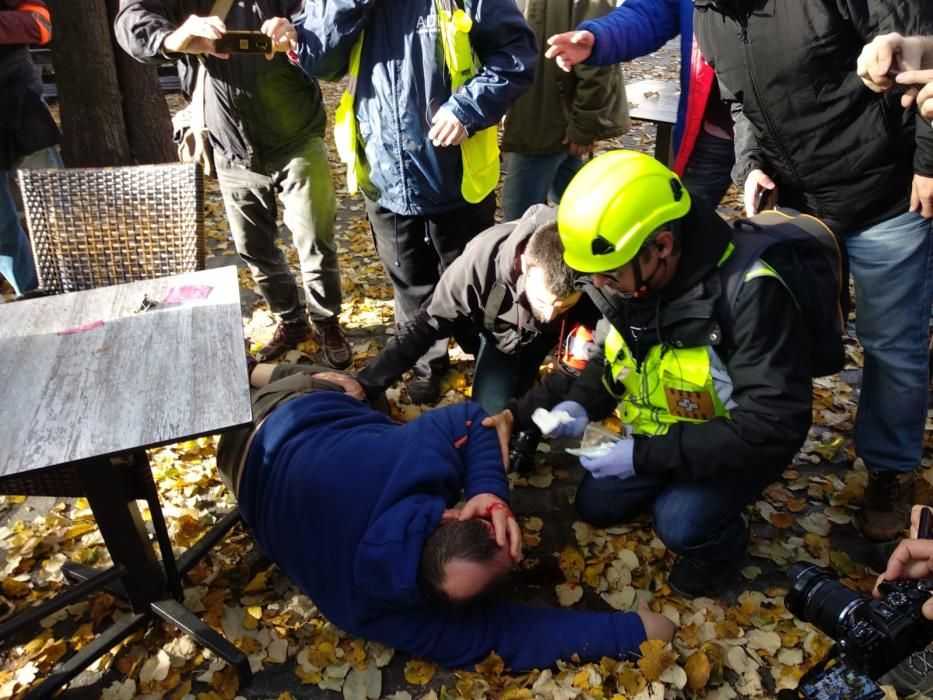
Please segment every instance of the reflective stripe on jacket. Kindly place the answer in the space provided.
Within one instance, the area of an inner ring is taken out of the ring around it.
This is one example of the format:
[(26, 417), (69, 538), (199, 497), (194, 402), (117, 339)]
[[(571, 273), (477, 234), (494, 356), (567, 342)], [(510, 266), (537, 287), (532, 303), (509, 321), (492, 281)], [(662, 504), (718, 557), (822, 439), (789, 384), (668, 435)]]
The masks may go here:
[(371, 0), (330, 0), (306, 3), (304, 20), (296, 22), (300, 37), (299, 53), (302, 66), (308, 73), (333, 81), (347, 73), (350, 52), (364, 28), (367, 34), (361, 53), (355, 107), (360, 139), (365, 145), (366, 161), (370, 164), (369, 185), (359, 183), (367, 196), (386, 209), (403, 216), (428, 215), (462, 207), (462, 157), (460, 148), (435, 147), (427, 136), (435, 113), (442, 107), (452, 112), (471, 135), (498, 123), (509, 105), (530, 85), (537, 56), (535, 38), (512, 0), (473, 0), (465, 5), (473, 23), (469, 38), (482, 70), (455, 93), (443, 60), (434, 0), (413, 0), (403, 3), (384, 3)]
[[(712, 345), (682, 348), (659, 344), (652, 347), (643, 362), (637, 363), (619, 331), (612, 327), (605, 342), (607, 388), (618, 396), (622, 388), (617, 414), (624, 425), (632, 426), (635, 435), (653, 436), (666, 434), (672, 424), (679, 422), (705, 422), (717, 417), (730, 417), (730, 410), (736, 406), (732, 398), (733, 383), (723, 360)], [(775, 271), (759, 259), (747, 270), (744, 281), (764, 276), (780, 278)]]

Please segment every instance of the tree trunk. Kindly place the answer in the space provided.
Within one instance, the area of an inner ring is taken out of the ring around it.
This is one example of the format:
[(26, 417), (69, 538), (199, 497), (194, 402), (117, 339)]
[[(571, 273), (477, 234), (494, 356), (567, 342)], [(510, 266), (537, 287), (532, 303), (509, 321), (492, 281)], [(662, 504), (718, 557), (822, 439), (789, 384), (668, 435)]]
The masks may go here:
[(53, 22), (54, 41), (50, 45), (59, 97), (63, 137), (63, 157), (68, 165), (74, 167), (89, 167), (131, 164), (131, 155), (123, 113), (105, 0), (47, 0)]
[[(116, 70), (122, 97), (122, 111), (127, 130), (130, 151), (137, 164), (174, 162), (178, 159), (172, 137), (172, 126), (169, 111), (159, 81), (155, 66), (139, 63), (119, 47), (111, 30), (112, 47), (116, 60)], [(114, 20), (119, 9), (119, 0), (106, 0), (108, 13), (108, 28), (112, 28)]]

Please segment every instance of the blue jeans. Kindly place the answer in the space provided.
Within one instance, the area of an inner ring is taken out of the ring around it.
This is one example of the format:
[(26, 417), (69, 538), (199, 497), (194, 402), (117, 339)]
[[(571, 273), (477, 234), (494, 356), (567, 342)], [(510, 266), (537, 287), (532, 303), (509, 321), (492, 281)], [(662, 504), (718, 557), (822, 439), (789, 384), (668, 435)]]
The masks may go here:
[(12, 286), (18, 295), (35, 289), (38, 283), (30, 244), (17, 216), (15, 205), (9, 189), (10, 172), (0, 170), (0, 273)]
[(647, 475), (622, 479), (611, 477), (596, 479), (587, 473), (580, 484), (576, 496), (576, 506), (584, 520), (598, 526), (608, 526), (628, 521), (650, 510), (653, 516), (655, 531), (666, 547), (679, 555), (713, 561), (732, 562), (744, 553), (748, 538), (748, 524), (743, 514), (745, 507), (759, 498), (764, 488), (780, 477), (782, 469), (765, 469), (751, 464), (747, 471), (730, 473), (703, 481), (687, 481), (675, 477)]
[(479, 351), (476, 356), (472, 392), (472, 400), (478, 402), (490, 415), (501, 412), (509, 399), (521, 396), (531, 388), (538, 376), (539, 368), (546, 355), (556, 344), (552, 336), (541, 336), (515, 354), (504, 354), (482, 333), (480, 339)]
[(933, 307), (933, 219), (924, 219), (917, 213), (906, 213), (851, 234), (845, 238), (856, 294), (856, 331), (864, 350), (864, 371), (854, 430), (856, 451), (869, 468), (906, 472), (914, 470), (921, 461), (929, 390), (929, 324)]
[(706, 200), (713, 209), (717, 208), (731, 183), (731, 170), (735, 162), (734, 141), (713, 136), (701, 128), (700, 132), (687, 164), (682, 180), (690, 195)]
[(583, 165), (583, 160), (565, 151), (556, 154), (542, 155), (531, 155), (515, 153), (508, 153), (505, 160), (506, 170), (502, 193), (502, 207), (504, 219), (508, 221), (519, 219), (529, 207), (535, 204), (548, 202), (548, 197), (557, 204), (570, 181)]

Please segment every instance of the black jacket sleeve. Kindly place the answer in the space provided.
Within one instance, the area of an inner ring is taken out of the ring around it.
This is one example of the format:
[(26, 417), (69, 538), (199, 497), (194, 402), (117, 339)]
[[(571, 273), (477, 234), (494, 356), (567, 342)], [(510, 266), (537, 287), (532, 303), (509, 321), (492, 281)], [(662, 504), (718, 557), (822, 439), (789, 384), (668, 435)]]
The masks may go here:
[(744, 284), (733, 309), (734, 327), (733, 351), (726, 364), (733, 383), (732, 398), (737, 405), (730, 410), (730, 418), (719, 418), (703, 423), (676, 423), (665, 436), (635, 437), (634, 463), (637, 474), (662, 474), (674, 472), (680, 478), (699, 480), (731, 471), (754, 469), (781, 469), (788, 463), (804, 441), (811, 422), (811, 385), (807, 334), (802, 317), (789, 293), (778, 279), (761, 276)]
[(162, 44), (166, 36), (176, 29), (181, 20), (179, 2), (171, 0), (121, 0), (120, 8), (114, 21), (115, 36), (119, 45), (130, 55), (137, 60), (146, 63), (163, 63), (168, 59), (162, 52)]
[(370, 398), (383, 391), (414, 365), (436, 340), (450, 336), (465, 323), (469, 322), (475, 312), (482, 313), (491, 288), (494, 268), (487, 257), (488, 249), (480, 245), (483, 240), (471, 245), (443, 272), (431, 296), (413, 321), (400, 329), (398, 334), (389, 341), (383, 351), (356, 377)]

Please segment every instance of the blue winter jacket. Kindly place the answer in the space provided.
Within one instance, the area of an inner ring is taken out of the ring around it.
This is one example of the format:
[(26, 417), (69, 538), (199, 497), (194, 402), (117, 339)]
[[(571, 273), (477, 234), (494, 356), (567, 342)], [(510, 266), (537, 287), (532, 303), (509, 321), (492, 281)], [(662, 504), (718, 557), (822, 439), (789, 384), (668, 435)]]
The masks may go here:
[[(680, 83), (681, 89), (677, 120), (674, 131), (674, 153), (679, 153), (683, 137), (695, 70), (693, 63), (693, 0), (626, 0), (622, 5), (603, 17), (581, 23), (576, 29), (590, 31), (597, 40), (592, 53), (586, 63), (592, 65), (607, 65), (630, 60), (653, 53), (679, 34), (681, 47)], [(702, 116), (706, 94), (699, 112)]]
[(253, 439), (239, 489), (240, 510), (258, 544), (336, 626), (355, 636), (384, 643), (408, 653), (454, 667), (477, 663), (494, 650), (514, 669), (550, 666), (557, 658), (569, 658), (575, 652), (589, 661), (634, 651), (645, 638), (644, 627), (635, 613), (594, 613), (527, 607), (506, 602), (486, 602), (455, 611), (427, 603), (415, 579), (424, 540), (438, 527), (442, 512), (463, 497), (490, 492), (508, 501), (509, 493), (495, 430), (480, 426), (485, 414), (477, 403), (462, 403), (428, 412), (403, 426), (342, 393), (320, 392), (289, 401), (271, 413)]
[(299, 32), (301, 65), (309, 74), (334, 81), (347, 72), (349, 54), (361, 31), (365, 29), (356, 99), (356, 113), (370, 171), (369, 186), (360, 185), (369, 199), (400, 215), (427, 215), (467, 205), (461, 194), (462, 162), (459, 147), (435, 148), (427, 137), (433, 115), (442, 107), (449, 108), (471, 134), (498, 123), (512, 102), (530, 86), (537, 57), (536, 39), (513, 0), (474, 0), (465, 7), (474, 21), (469, 39), (483, 69), (453, 96), (437, 25), (436, 0), (407, 0), (403, 2), (385, 2), (378, 0), (319, 0), (307, 3), (304, 17), (295, 22)]

